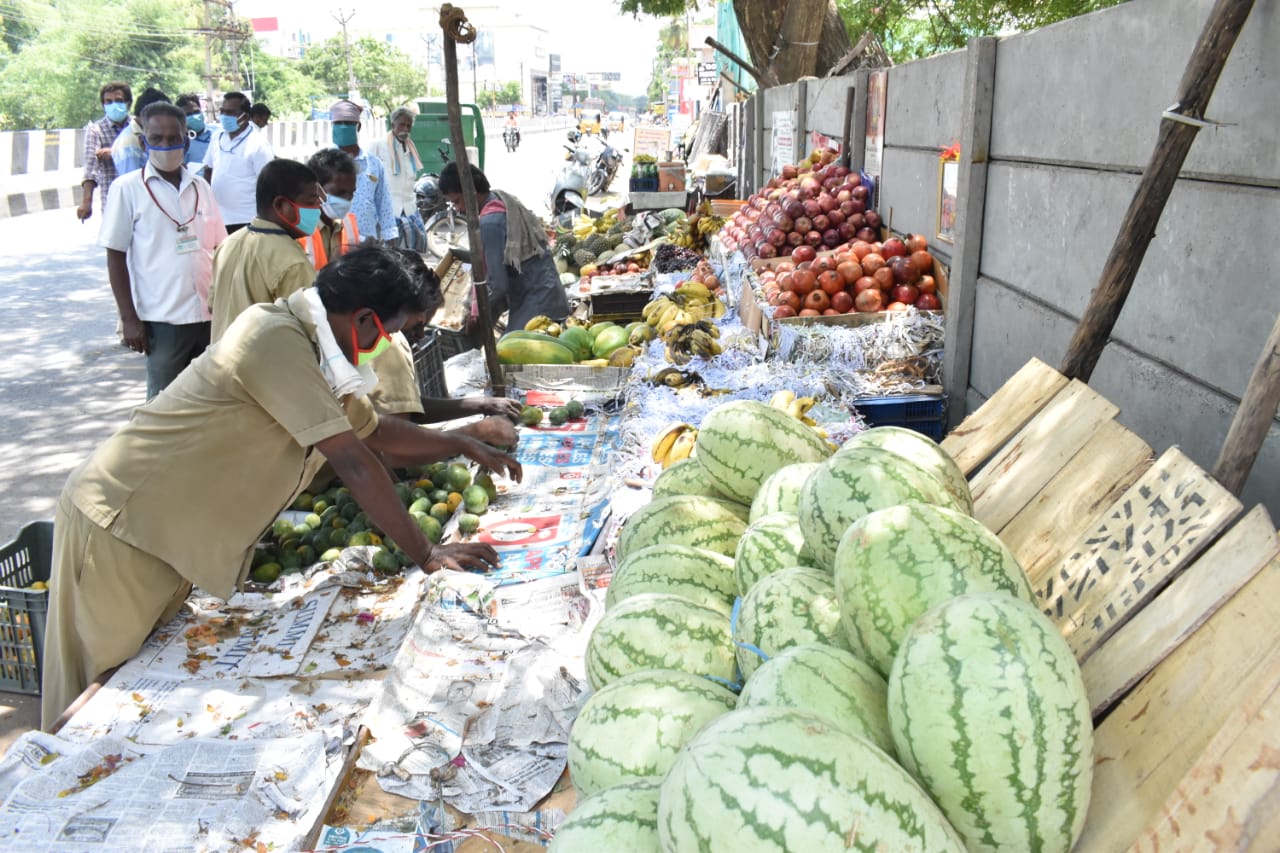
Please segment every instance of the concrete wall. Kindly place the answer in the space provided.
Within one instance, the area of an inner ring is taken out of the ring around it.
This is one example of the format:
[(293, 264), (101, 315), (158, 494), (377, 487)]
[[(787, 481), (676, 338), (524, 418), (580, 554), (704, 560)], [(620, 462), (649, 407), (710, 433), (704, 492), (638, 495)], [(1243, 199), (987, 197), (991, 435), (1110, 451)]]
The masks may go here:
[[(974, 191), (985, 191), (984, 215), (958, 229), (967, 250), (978, 258), (972, 277), (972, 359), (965, 376), (952, 377), (968, 411), (980, 404), (1032, 356), (1059, 365), (1087, 304), (1157, 137), (1162, 112), (1172, 104), (1184, 68), (1213, 0), (1133, 0), (1123, 5), (999, 41), (985, 101), (981, 86), (965, 84), (972, 48), (890, 69), (879, 209), (895, 231), (935, 234), (939, 150), (964, 137), (967, 104), (974, 116), (988, 109), (992, 124), (984, 180)], [(1160, 222), (1125, 307), (1090, 384), (1122, 408), (1120, 420), (1158, 449), (1177, 444), (1204, 468), (1212, 468), (1247, 381), (1280, 310), (1280, 57), (1280, 5), (1257, 3), (1229, 58), (1206, 115), (1231, 126), (1200, 131)], [(1263, 503), (1280, 520), (1280, 423), (1276, 419), (1246, 487), (1245, 503)], [(944, 261), (962, 249), (931, 241)]]

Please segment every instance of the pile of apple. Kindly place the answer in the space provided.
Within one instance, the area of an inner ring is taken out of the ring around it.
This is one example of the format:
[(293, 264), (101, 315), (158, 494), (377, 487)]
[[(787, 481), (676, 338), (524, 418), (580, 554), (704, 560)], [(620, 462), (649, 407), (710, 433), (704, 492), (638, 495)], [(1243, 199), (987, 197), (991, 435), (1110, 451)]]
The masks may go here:
[(882, 219), (876, 211), (868, 208), (869, 191), (858, 175), (835, 162), (837, 154), (829, 148), (813, 152), (802, 164), (784, 166), (781, 176), (770, 180), (763, 191), (752, 195), (720, 232), (720, 238), (730, 252), (740, 249), (749, 259), (791, 256), (799, 249), (829, 250), (855, 239), (870, 243), (877, 239)]
[(942, 310), (933, 273), (934, 260), (922, 235), (911, 234), (904, 238), (893, 237), (883, 242), (858, 239), (820, 257), (810, 245), (796, 247), (789, 258), (759, 272), (764, 295), (776, 318), (834, 315), (859, 312), (900, 311), (913, 306), (920, 310)]

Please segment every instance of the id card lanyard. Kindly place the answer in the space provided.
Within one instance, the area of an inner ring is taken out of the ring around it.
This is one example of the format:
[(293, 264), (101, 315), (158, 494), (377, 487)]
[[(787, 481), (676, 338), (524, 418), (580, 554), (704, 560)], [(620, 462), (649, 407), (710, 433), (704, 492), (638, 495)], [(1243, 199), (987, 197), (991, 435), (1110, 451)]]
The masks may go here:
[[(195, 203), (191, 216), (181, 223), (171, 215), (161, 204), (150, 187), (148, 180), (144, 180), (144, 185), (152, 201), (160, 212), (175, 225), (177, 233), (177, 241), (176, 250), (178, 255), (189, 254), (199, 250), (199, 241), (196, 235), (190, 232), (190, 226), (199, 213), (200, 198), (198, 184), (192, 183), (191, 185), (195, 193)], [(179, 191), (178, 199), (179, 211), (181, 215), (181, 196)]]

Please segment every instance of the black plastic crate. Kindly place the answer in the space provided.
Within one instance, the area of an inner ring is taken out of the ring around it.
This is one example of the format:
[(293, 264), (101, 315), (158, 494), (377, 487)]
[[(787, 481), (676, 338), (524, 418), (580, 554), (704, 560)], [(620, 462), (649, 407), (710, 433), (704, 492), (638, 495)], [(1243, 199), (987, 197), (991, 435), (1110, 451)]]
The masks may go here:
[(644, 291), (594, 294), (590, 297), (591, 301), (590, 321), (595, 322), (608, 320), (616, 322), (623, 321), (629, 322), (641, 319), (641, 313), (645, 306), (653, 297), (652, 291)]
[(463, 352), (478, 349), (481, 345), (480, 335), (478, 331), (457, 330), (438, 326), (428, 326), (428, 334), (435, 334), (438, 338), (442, 360), (447, 360)]
[(862, 399), (855, 401), (855, 407), (870, 426), (901, 426), (921, 433), (936, 441), (941, 441), (945, 434), (945, 397), (938, 395), (913, 395)]
[(0, 690), (38, 695), (40, 691), (44, 641), (48, 608), (48, 591), (27, 589), (35, 582), (48, 582), (51, 572), (53, 522), (42, 521), (29, 524), (22, 529), (15, 540), (0, 548)]
[(629, 192), (657, 192), (659, 189), (658, 177), (650, 178), (630, 178), (629, 183)]
[(444, 371), (444, 356), (442, 350), (443, 338), (439, 329), (432, 329), (427, 335), (412, 345), (414, 367), (422, 396), (430, 398), (445, 398), (449, 396)]

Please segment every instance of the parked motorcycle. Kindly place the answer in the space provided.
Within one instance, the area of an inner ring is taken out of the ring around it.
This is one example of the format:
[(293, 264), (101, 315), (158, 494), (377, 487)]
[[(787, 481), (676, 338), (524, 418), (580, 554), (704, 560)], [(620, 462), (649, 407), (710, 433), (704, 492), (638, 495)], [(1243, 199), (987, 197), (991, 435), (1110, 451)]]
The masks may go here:
[(518, 128), (509, 125), (504, 127), (503, 138), (505, 146), (508, 152), (514, 153), (517, 149), (520, 143), (520, 132)]
[(607, 192), (613, 181), (622, 162), (623, 156), (621, 151), (601, 142), (602, 146), (594, 161), (588, 184), (589, 194), (595, 195)]
[[(415, 194), (417, 207), (424, 223), (426, 236), (426, 253), (437, 260), (442, 259), (453, 248), (467, 249), (469, 242), (468, 224), (465, 216), (439, 191), (439, 175), (430, 173), (422, 176), (415, 183)], [(442, 147), (439, 152), (446, 163), (451, 159)]]
[(589, 184), (592, 174), (596, 155), (593, 149), (582, 144), (582, 134), (574, 128), (567, 132), (567, 139), (573, 144), (564, 146), (567, 152), (565, 163), (556, 177), (547, 204), (555, 218), (571, 220), (580, 211), (585, 210)]

